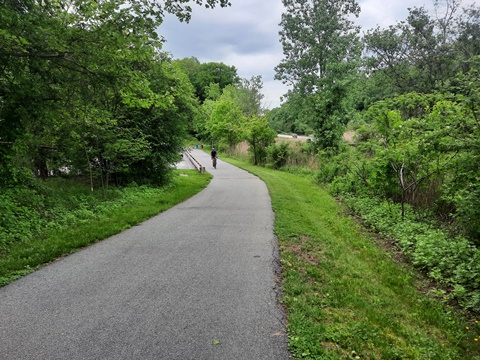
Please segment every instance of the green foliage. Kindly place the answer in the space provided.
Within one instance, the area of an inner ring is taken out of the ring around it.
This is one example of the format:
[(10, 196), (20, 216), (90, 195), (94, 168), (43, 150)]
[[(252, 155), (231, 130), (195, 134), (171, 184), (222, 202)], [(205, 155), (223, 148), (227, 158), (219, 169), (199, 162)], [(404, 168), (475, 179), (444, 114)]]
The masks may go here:
[(180, 67), (184, 69), (195, 89), (195, 93), (201, 104), (209, 97), (209, 87), (213, 84), (217, 84), (220, 90), (222, 90), (229, 85), (237, 85), (240, 80), (237, 73), (237, 69), (233, 66), (229, 66), (222, 63), (211, 62), (205, 63), (200, 63), (197, 58), (191, 57), (193, 58), (185, 58), (177, 61)]
[(236, 93), (237, 101), (242, 109), (242, 113), (248, 118), (260, 117), (263, 113), (262, 102), (264, 96), (261, 92), (263, 87), (262, 76), (253, 76), (249, 79), (242, 79), (237, 89), (239, 90)]
[[(412, 269), (396, 262), (379, 244), (378, 240), (371, 237), (354, 222), (344, 216), (344, 210), (322, 188), (312, 184), (310, 178), (253, 166), (233, 160), (234, 165), (240, 166), (260, 177), (268, 186), (275, 215), (275, 234), (279, 237), (283, 275), (282, 289), (284, 294), (283, 303), (287, 309), (289, 345), (294, 357), (304, 359), (334, 359), (353, 358), (378, 359), (425, 359), (431, 357), (438, 359), (476, 359), (480, 356), (478, 345), (474, 340), (480, 329), (467, 330), (465, 325), (474, 326), (449, 308), (418, 291), (420, 286)], [(400, 223), (401, 217), (398, 207), (377, 202), (372, 208), (393, 215), (383, 223)], [(466, 304), (475, 298), (462, 297)], [(463, 291), (461, 286), (456, 286), (457, 295)], [(463, 276), (463, 271), (458, 267), (457, 276)], [(408, 210), (405, 218), (410, 219), (411, 214)], [(466, 272), (470, 273), (471, 269), (467, 267)]]
[(347, 112), (346, 105), (347, 94), (355, 77), (357, 62), (361, 51), (358, 36), (359, 29), (349, 20), (349, 16), (358, 16), (360, 9), (357, 2), (353, 0), (336, 1), (330, 0), (300, 1), (282, 0), (286, 10), (282, 16), (280, 36), (283, 47), (285, 58), (276, 68), (276, 78), (292, 85), (294, 89), (287, 94), (289, 101), (296, 103), (303, 117), (309, 117), (315, 131), (316, 143), (320, 149), (337, 151), (343, 126), (347, 123), (346, 116)]
[(308, 135), (313, 134), (314, 119), (309, 115), (296, 108), (294, 102), (287, 101), (277, 108), (275, 108), (265, 114), (271, 127), (278, 133)]
[(267, 165), (275, 169), (279, 169), (287, 164), (287, 162), (290, 151), (288, 143), (282, 142), (278, 144), (271, 144), (267, 149)]
[(459, 75), (452, 83), (452, 90), (455, 94), (454, 100), (458, 100), (459, 114), (455, 122), (451, 120), (452, 108), (440, 107), (437, 111), (437, 116), (450, 120), (445, 123), (445, 129), (450, 135), (444, 146), (457, 153), (453, 161), (452, 168), (447, 181), (443, 188), (443, 200), (453, 205), (455, 209), (453, 216), (461, 225), (469, 237), (474, 239), (480, 246), (480, 219), (478, 211), (480, 204), (479, 190), (478, 185), (480, 181), (480, 169), (478, 165), (480, 158), (480, 95), (479, 91), (480, 85), (480, 57), (471, 58), (470, 64), (471, 69), (468, 73)]
[[(370, 226), (394, 239), (401, 249), (415, 265), (422, 269), (442, 287), (447, 300), (454, 300), (467, 309), (478, 309), (480, 296), (478, 259), (479, 229), (480, 221), (478, 184), (480, 179), (478, 169), (478, 141), (480, 137), (477, 116), (479, 100), (477, 91), (479, 83), (476, 70), (474, 66), (468, 75), (459, 75), (450, 88), (456, 94), (428, 94), (410, 93), (375, 103), (364, 113), (365, 123), (357, 132), (356, 146), (333, 158), (321, 159), (317, 179), (327, 185), (332, 192), (347, 199), (349, 204)], [(439, 219), (445, 220), (445, 230), (440, 230)]]
[(157, 9), (156, 16), (163, 17), (164, 11), (168, 12), (175, 15), (182, 21), (190, 22), (191, 17), (192, 7), (188, 4), (193, 3), (201, 6), (205, 6), (207, 8), (213, 8), (218, 5), (222, 7), (226, 7), (231, 5), (228, 0), (167, 0), (160, 2), (154, 0), (150, 0), (145, 2), (151, 6), (153, 10)]
[(466, 116), (465, 109), (460, 105), (439, 94), (427, 95), (412, 93), (376, 103), (364, 114), (368, 124), (358, 130), (358, 149), (362, 154), (361, 159), (351, 169), (358, 174), (364, 185), (372, 191), (372, 195), (381, 194), (385, 197), (404, 204), (408, 203), (417, 207), (433, 207), (440, 203), (441, 191), (451, 182), (451, 171), (456, 166), (463, 135), (458, 134), (473, 119)]
[(472, 56), (479, 55), (478, 38), (480, 34), (479, 21), (480, 10), (477, 5), (473, 4), (469, 7), (460, 7), (460, 1), (436, 1), (435, 17), (431, 17), (423, 7), (414, 7), (409, 9), (409, 15), (406, 20), (393, 25), (386, 29), (377, 28), (368, 31), (364, 38), (364, 42), (369, 55), (366, 60), (367, 71), (369, 75), (366, 84), (368, 96), (366, 100), (368, 104), (376, 100), (416, 91), (428, 93), (440, 88), (461, 70), (465, 72), (470, 69), (469, 60)]
[(211, 113), (205, 127), (211, 137), (217, 141), (223, 141), (228, 144), (231, 154), (235, 145), (243, 138), (244, 132), (244, 126), (246, 119), (234, 97), (235, 88), (230, 86), (225, 89), (219, 99), (212, 103)]
[(220, 94), (221, 86), (213, 82), (207, 87), (208, 97), (203, 103), (200, 110), (195, 119), (195, 128), (198, 135), (215, 143), (217, 148), (228, 148), (229, 155), (232, 156), (235, 147), (240, 141), (245, 140), (249, 143), (253, 161), (256, 164), (264, 164), (267, 156), (267, 147), (274, 142), (276, 134), (270, 127), (265, 117), (261, 115), (263, 111), (261, 102), (264, 95), (260, 92), (263, 85), (260, 76), (254, 76), (250, 80), (242, 79), (238, 84), (225, 86)]
[[(186, 76), (177, 69), (161, 51), (162, 42), (156, 31), (162, 20), (163, 11), (171, 11), (182, 17), (187, 17), (190, 11), (183, 1), (129, 3), (124, 1), (111, 1), (75, 3), (66, 9), (56, 3), (25, 1), (2, 3), (2, 29), (0, 36), (2, 47), (0, 59), (0, 102), (0, 171), (4, 183), (16, 183), (28, 170), (42, 178), (67, 169), (71, 173), (79, 172), (92, 178), (102, 179), (102, 186), (106, 189), (111, 181), (119, 183), (135, 180), (139, 182), (164, 181), (173, 158), (178, 151), (185, 130), (191, 123), (196, 106), (193, 89)], [(207, 1), (205, 5), (228, 4), (222, 1)]]
[(426, 224), (419, 220), (418, 216), (412, 209), (408, 210), (404, 218), (400, 218), (400, 210), (398, 205), (373, 198), (353, 197), (345, 198), (347, 205), (362, 217), (368, 225), (395, 240), (404, 253), (409, 257), (414, 265), (423, 270), (443, 288), (453, 289), (448, 293), (444, 291), (444, 300), (455, 300), (465, 309), (476, 310), (480, 305), (480, 250), (465, 238), (458, 236), (453, 238), (433, 225)]
[[(1, 210), (2, 215), (0, 221), (0, 247), (4, 249), (16, 242), (38, 236), (42, 230), (67, 226), (73, 218), (86, 219), (93, 215), (94, 203), (102, 200), (104, 196), (103, 192), (93, 192), (83, 184), (61, 178), (50, 180), (46, 182), (34, 181), (30, 187), (20, 186), (10, 189), (4, 188), (0, 197)], [(108, 195), (108, 199), (114, 199), (118, 194), (116, 190), (111, 190)]]
[(268, 147), (275, 142), (276, 134), (269, 126), (267, 121), (265, 117), (258, 117), (254, 116), (246, 121), (245, 127), (246, 139), (250, 145), (249, 149), (253, 155), (253, 161), (254, 165), (261, 165), (265, 164), (267, 157), (267, 151)]

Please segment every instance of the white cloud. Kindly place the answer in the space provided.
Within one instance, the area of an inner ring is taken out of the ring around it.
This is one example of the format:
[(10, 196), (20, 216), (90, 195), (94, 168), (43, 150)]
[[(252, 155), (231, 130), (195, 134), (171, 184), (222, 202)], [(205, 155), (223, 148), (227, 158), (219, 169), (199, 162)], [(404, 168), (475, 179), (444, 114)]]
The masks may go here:
[[(365, 30), (376, 27), (377, 25), (383, 28), (396, 23), (397, 21), (406, 19), (408, 15), (408, 8), (416, 7), (420, 7), (425, 4), (420, 1), (416, 0), (392, 1), (364, 0), (359, 2), (362, 10), (357, 22)], [(431, 0), (427, 0), (429, 3)]]
[(282, 84), (280, 81), (272, 80), (264, 80), (264, 84), (263, 91), (264, 97), (262, 106), (268, 109), (272, 109), (279, 106), (281, 103), (280, 99), (286, 94), (289, 89), (286, 85)]

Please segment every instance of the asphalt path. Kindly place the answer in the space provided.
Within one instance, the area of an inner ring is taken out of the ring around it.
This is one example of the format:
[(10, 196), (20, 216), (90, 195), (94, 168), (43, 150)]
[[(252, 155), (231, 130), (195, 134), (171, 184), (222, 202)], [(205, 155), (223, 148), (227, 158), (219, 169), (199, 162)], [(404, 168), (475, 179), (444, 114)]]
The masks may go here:
[(216, 170), (212, 168), (208, 154), (195, 149), (192, 154), (215, 176), (207, 188), (187, 201), (141, 224), (69, 256), (0, 289), (0, 359), (209, 359), (289, 359), (285, 329), (285, 315), (278, 301), (278, 248), (273, 232), (273, 215), (268, 191), (264, 183), (252, 175), (220, 160)]

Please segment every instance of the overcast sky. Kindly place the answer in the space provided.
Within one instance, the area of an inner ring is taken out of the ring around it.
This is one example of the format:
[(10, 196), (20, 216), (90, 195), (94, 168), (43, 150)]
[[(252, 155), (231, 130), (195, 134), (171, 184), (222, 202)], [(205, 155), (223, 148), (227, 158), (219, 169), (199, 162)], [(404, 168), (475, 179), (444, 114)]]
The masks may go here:
[[(274, 67), (279, 64), (283, 57), (282, 49), (278, 34), (283, 6), (281, 0), (231, 0), (232, 6), (228, 8), (203, 9), (193, 5), (192, 19), (189, 24), (179, 22), (175, 17), (168, 15), (158, 32), (167, 40), (163, 50), (170, 52), (173, 57), (177, 59), (194, 56), (201, 62), (221, 62), (237, 68), (239, 76), (243, 78), (250, 78), (255, 75), (261, 75), (264, 83), (264, 106), (268, 108), (280, 106), (280, 97), (286, 93), (287, 89), (280, 81), (274, 79), (275, 72)], [(359, 0), (361, 11), (360, 17), (356, 21), (363, 31), (379, 26), (386, 27), (401, 20), (405, 20), (408, 14), (407, 8), (425, 6), (432, 9), (433, 0)], [(464, 0), (464, 4), (475, 2), (475, 0)]]

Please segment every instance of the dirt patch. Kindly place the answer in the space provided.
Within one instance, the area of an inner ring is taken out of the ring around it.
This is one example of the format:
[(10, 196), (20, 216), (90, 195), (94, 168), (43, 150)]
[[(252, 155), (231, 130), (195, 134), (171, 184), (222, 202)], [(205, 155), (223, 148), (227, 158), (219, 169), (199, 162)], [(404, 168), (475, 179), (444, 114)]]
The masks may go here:
[(313, 247), (309, 244), (310, 236), (306, 235), (301, 235), (297, 238), (299, 242), (295, 244), (285, 246), (285, 250), (290, 252), (294, 254), (298, 259), (304, 263), (316, 266), (322, 261), (323, 252), (317, 249), (313, 252)]

